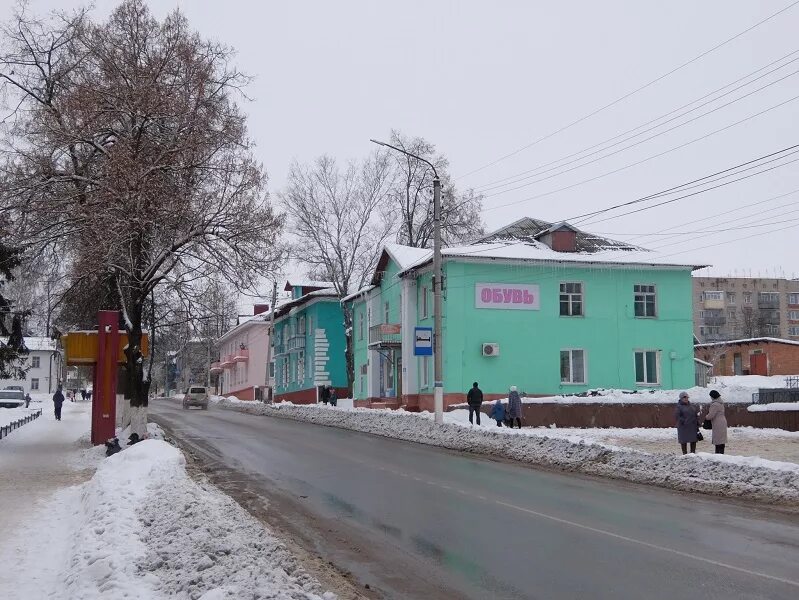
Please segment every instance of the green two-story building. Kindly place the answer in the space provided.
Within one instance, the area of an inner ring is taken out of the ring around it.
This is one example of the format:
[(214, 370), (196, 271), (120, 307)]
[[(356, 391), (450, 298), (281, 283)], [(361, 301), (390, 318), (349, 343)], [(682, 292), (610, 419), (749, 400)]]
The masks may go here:
[(320, 387), (325, 386), (335, 387), (339, 397), (346, 397), (348, 391), (345, 354), (346, 342), (342, 308), (337, 294), (331, 283), (291, 281), (286, 282), (285, 291), (291, 292), (293, 299), (276, 307), (274, 318), (274, 334), (272, 338), (274, 362), (274, 398), (275, 402), (288, 401), (300, 404), (317, 403)]
[[(505, 397), (511, 384), (529, 395), (573, 394), (596, 388), (630, 389), (691, 387), (694, 381), (691, 272), (699, 266), (680, 264), (643, 249), (584, 232), (566, 223), (553, 224), (525, 217), (471, 245), (443, 249), (443, 329), (442, 334), (445, 406), (463, 401), (472, 382), (478, 381), (487, 399)], [(410, 410), (433, 410), (433, 357), (429, 354), (433, 321), (432, 253), (428, 250), (386, 245), (370, 286), (343, 300), (352, 304), (355, 375), (353, 394), (357, 406), (403, 406)]]

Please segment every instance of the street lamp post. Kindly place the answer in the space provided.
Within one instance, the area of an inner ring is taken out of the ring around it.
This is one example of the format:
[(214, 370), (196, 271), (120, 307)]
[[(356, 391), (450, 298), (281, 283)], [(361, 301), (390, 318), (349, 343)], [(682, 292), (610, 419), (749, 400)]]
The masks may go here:
[(434, 232), (433, 257), (433, 283), (434, 301), (433, 305), (434, 329), (433, 349), (434, 355), (434, 411), (436, 423), (443, 423), (443, 367), (442, 344), (442, 273), (440, 204), (441, 184), (439, 176), (435, 167), (430, 161), (387, 143), (372, 139), (373, 143), (384, 146), (426, 163), (432, 170), (434, 175), (433, 184), (433, 197), (434, 203), (433, 210)]

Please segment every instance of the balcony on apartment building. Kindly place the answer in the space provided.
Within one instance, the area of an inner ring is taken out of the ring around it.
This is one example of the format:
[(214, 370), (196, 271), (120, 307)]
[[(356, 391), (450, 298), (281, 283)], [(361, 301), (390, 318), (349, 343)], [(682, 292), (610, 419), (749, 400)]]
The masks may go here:
[(219, 365), (224, 369), (228, 369), (234, 366), (234, 359), (233, 355), (225, 355), (220, 357)]
[(780, 308), (779, 294), (775, 293), (762, 294), (762, 293), (758, 295), (758, 308), (762, 310), (763, 309), (772, 310)]
[(288, 352), (293, 352), (305, 349), (306, 345), (306, 338), (304, 333), (300, 334), (297, 334), (290, 337), (287, 342), (287, 348)]
[(217, 374), (222, 372), (223, 370), (223, 366), (222, 368), (221, 362), (212, 362), (210, 366), (209, 370), (211, 374)]
[(369, 327), (369, 348), (396, 348), (401, 347), (401, 324), (391, 324), (386, 323)]
[(706, 310), (704, 314), (704, 320), (703, 318), (704, 325), (708, 326), (717, 327), (724, 326), (727, 321), (726, 316), (723, 310)]
[(249, 349), (245, 348), (238, 348), (233, 356), (234, 362), (245, 362), (249, 360)]

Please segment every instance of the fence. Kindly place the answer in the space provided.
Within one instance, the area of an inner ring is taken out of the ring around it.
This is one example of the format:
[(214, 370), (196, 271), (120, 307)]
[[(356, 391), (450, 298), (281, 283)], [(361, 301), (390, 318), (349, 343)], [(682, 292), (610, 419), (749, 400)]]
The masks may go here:
[(42, 414), (42, 410), (40, 409), (34, 412), (33, 412), (22, 418), (12, 422), (4, 426), (0, 427), (0, 439), (8, 436), (10, 432), (38, 418)]
[(765, 389), (761, 388), (758, 393), (754, 393), (752, 396), (753, 403), (758, 404), (799, 402), (799, 388), (783, 388)]
[(785, 378), (786, 386), (788, 388), (794, 388), (799, 389), (799, 376), (789, 376)]

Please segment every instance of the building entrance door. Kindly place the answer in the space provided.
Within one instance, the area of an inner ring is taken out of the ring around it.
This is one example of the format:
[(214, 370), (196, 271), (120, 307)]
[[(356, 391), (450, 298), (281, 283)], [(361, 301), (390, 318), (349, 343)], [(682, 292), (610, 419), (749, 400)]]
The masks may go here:
[(768, 363), (766, 353), (760, 354), (752, 354), (750, 357), (750, 374), (768, 376)]
[(740, 353), (734, 353), (734, 375), (738, 376), (743, 374), (742, 363), (742, 358)]

